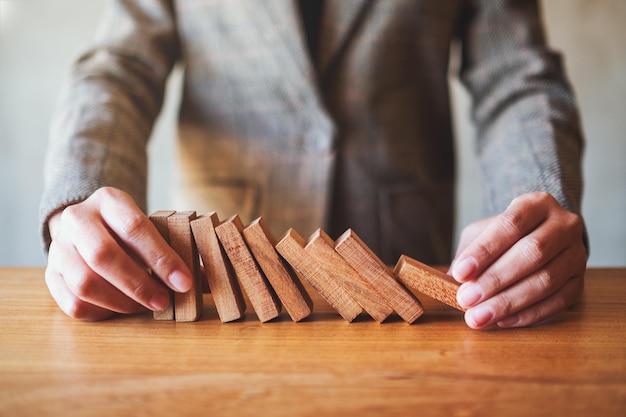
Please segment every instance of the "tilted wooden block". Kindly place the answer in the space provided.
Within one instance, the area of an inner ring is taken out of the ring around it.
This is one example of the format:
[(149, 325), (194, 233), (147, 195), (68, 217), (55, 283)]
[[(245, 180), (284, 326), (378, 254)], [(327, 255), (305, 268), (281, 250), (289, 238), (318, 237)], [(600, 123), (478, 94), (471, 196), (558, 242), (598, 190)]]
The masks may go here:
[(192, 234), (190, 223), (196, 216), (195, 211), (178, 211), (167, 218), (171, 247), (177, 252), (187, 265), (192, 275), (194, 281), (190, 290), (185, 293), (174, 292), (175, 312), (175, 318), (177, 322), (188, 322), (198, 320), (203, 312), (202, 283), (199, 271), (199, 260), (196, 246)]
[(466, 310), (457, 303), (456, 295), (460, 284), (450, 276), (442, 272), (420, 262), (403, 254), (399, 259), (395, 267), (394, 272), (398, 280), (411, 289), (426, 295), (464, 312)]
[(289, 229), (279, 240), (275, 247), (282, 256), (340, 315), (346, 320), (350, 322), (354, 320), (363, 310), (361, 306), (353, 299), (343, 287), (336, 282), (321, 264), (312, 256), (307, 253), (304, 248), (305, 242), (303, 238), (293, 229)]
[(337, 251), (366, 281), (370, 283), (387, 303), (392, 308), (397, 312), (399, 316), (407, 322), (412, 323), (423, 314), (423, 308), (418, 299), (397, 281), (390, 270), (352, 230), (348, 229), (336, 242), (335, 247)]
[(259, 218), (243, 229), (243, 236), (252, 254), (256, 260), (293, 321), (297, 322), (309, 316), (312, 312), (313, 302), (297, 276), (279, 255), (275, 248), (276, 240), (262, 218)]
[[(149, 218), (156, 228), (159, 233), (168, 244), (170, 243), (167, 218), (176, 212), (173, 211), (160, 210), (155, 212), (149, 216)], [(153, 317), (156, 320), (175, 320), (174, 294), (172, 290), (169, 290), (170, 298), (170, 303), (168, 307), (161, 311), (153, 311)]]
[(393, 311), (380, 296), (371, 284), (364, 280), (356, 270), (349, 265), (334, 248), (335, 242), (322, 230), (318, 228), (309, 238), (305, 247), (305, 251), (316, 259), (326, 270), (373, 319), (380, 323), (384, 321)]
[(241, 290), (234, 274), (219, 243), (215, 230), (220, 223), (217, 213), (211, 212), (200, 216), (191, 222), (191, 227), (201, 260), (204, 266), (204, 273), (221, 322), (228, 322), (240, 319), (244, 314), (246, 306)]
[(258, 317), (261, 322), (266, 322), (279, 316), (281, 309), (281, 305), (274, 292), (267, 281), (252, 255), (243, 238), (242, 233), (244, 227), (238, 215), (234, 215), (215, 228), (216, 233), (232, 265), (244, 291), (247, 295)]

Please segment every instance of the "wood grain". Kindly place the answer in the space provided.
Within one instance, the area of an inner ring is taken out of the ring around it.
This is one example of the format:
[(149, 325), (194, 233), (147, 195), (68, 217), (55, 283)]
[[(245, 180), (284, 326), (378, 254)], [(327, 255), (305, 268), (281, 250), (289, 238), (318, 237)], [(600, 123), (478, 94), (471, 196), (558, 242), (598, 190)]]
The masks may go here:
[(280, 315), (281, 309), (281, 304), (260, 268), (252, 255), (243, 238), (242, 233), (244, 227), (238, 215), (234, 215), (215, 228), (216, 233), (233, 267), (241, 285), (260, 321), (265, 322), (276, 318)]
[(408, 323), (412, 323), (423, 314), (423, 308), (419, 300), (411, 293), (402, 286), (395, 278), (389, 269), (358, 236), (352, 229), (348, 229), (336, 242), (335, 247), (337, 251), (363, 278), (372, 285), (390, 307), (394, 309), (402, 319)]
[(83, 322), (67, 317), (58, 307), (46, 287), (43, 268), (0, 268), (0, 416), (70, 417), (235, 415), (249, 417), (267, 414), (280, 417), (345, 416), (453, 416), (624, 417), (626, 402), (626, 268), (590, 268), (586, 273), (584, 294), (579, 302), (553, 319), (532, 328), (480, 331), (467, 328), (462, 313), (426, 296), (423, 301), (426, 314), (412, 327), (399, 320), (388, 320), (380, 325), (368, 319), (347, 323), (314, 291), (310, 291), (316, 309), (310, 318), (295, 324), (289, 319), (260, 324), (251, 308), (240, 321), (223, 324), (218, 318), (209, 293), (204, 296), (206, 305), (201, 321), (184, 325), (155, 321), (149, 312), (115, 318), (102, 322)]
[(198, 320), (202, 314), (203, 308), (202, 283), (199, 271), (199, 259), (197, 250), (191, 229), (190, 222), (196, 218), (196, 211), (177, 211), (167, 218), (171, 247), (177, 252), (187, 265), (192, 275), (194, 281), (190, 290), (185, 293), (174, 292), (175, 318), (176, 322), (190, 322)]
[[(167, 218), (176, 212), (173, 211), (160, 210), (151, 214), (149, 218), (156, 228), (159, 233), (168, 244), (170, 244), (168, 225)], [(153, 311), (153, 317), (156, 320), (175, 320), (174, 292), (172, 290), (168, 289), (170, 297), (170, 303), (168, 307), (161, 311)]]
[(401, 255), (394, 269), (394, 273), (399, 281), (412, 290), (424, 294), (459, 310), (466, 311), (457, 302), (456, 295), (460, 284), (448, 275), (438, 270), (405, 255)]
[(353, 321), (363, 310), (361, 306), (353, 299), (343, 287), (336, 282), (323, 266), (312, 256), (307, 253), (304, 248), (305, 242), (303, 238), (291, 227), (279, 240), (275, 248), (289, 264), (348, 322)]
[(288, 264), (281, 258), (275, 248), (276, 240), (264, 221), (261, 216), (243, 229), (243, 236), (252, 254), (261, 268), (269, 282), (293, 321), (297, 322), (309, 316), (313, 310), (312, 300), (298, 277)]
[(305, 251), (312, 256), (319, 262), (338, 284), (342, 286), (355, 301), (376, 321), (381, 323), (388, 318), (393, 311), (380, 296), (370, 283), (366, 281), (338, 254), (334, 248), (335, 242), (321, 229), (317, 229), (309, 238), (306, 243)]
[(219, 218), (216, 212), (211, 212), (200, 216), (191, 222), (192, 231), (204, 269), (204, 273), (221, 322), (230, 322), (241, 318), (246, 309), (245, 301), (239, 285), (224, 252), (219, 243), (215, 230), (220, 223)]

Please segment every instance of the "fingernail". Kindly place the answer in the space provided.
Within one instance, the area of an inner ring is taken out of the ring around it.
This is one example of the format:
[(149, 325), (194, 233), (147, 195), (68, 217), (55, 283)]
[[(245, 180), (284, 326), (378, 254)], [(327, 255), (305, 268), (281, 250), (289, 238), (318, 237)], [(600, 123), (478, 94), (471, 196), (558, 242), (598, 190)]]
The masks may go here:
[(474, 258), (469, 257), (457, 262), (455, 262), (452, 268), (452, 275), (457, 281), (462, 282), (467, 281), (476, 270), (478, 265)]
[(189, 291), (191, 288), (192, 283), (192, 279), (186, 274), (180, 271), (174, 271), (169, 277), (169, 281), (176, 291), (183, 293)]
[(457, 300), (460, 306), (467, 308), (472, 306), (482, 299), (483, 295), (483, 292), (480, 286), (472, 283), (470, 284), (466, 284), (461, 286), (457, 293)]
[(495, 314), (492, 308), (488, 306), (478, 306), (478, 307), (471, 309), (467, 311), (465, 316), (466, 322), (470, 327), (475, 328), (481, 328), (490, 323), (494, 318)]
[(153, 296), (149, 302), (149, 304), (153, 310), (157, 311), (161, 311), (165, 309), (169, 306), (170, 302), (170, 297), (169, 293), (162, 291), (157, 291)]
[(497, 323), (499, 327), (511, 327), (516, 326), (520, 319), (519, 315), (515, 314), (516, 315), (510, 316), (502, 320)]

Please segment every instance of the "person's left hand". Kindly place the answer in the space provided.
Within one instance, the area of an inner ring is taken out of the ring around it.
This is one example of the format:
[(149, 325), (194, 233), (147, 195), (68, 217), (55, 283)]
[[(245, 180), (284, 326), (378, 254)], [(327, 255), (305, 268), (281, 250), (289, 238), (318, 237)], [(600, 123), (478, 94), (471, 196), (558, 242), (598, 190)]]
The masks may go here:
[(583, 223), (581, 217), (565, 209), (549, 193), (535, 192), (517, 197), (504, 212), (499, 215), (470, 224), (462, 232), (457, 252), (449, 272), (461, 285), (457, 293), (457, 302), (466, 309), (465, 320), (468, 326), (475, 329), (483, 329), (495, 324), (501, 327), (521, 327), (535, 324), (551, 317), (564, 310), (576, 302), (582, 293), (587, 259), (587, 253), (583, 241)]

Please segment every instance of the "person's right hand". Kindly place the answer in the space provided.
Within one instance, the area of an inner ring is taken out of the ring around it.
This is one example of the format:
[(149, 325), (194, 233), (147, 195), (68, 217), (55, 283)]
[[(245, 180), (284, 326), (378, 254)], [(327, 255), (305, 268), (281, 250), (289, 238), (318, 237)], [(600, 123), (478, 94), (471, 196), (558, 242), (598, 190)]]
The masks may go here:
[(129, 314), (147, 309), (157, 311), (165, 309), (171, 300), (166, 286), (177, 292), (187, 292), (192, 286), (192, 275), (184, 262), (160, 235), (155, 227), (127, 193), (114, 188), (104, 187), (95, 192), (83, 202), (69, 206), (51, 218), (49, 224), (52, 241), (49, 250), (45, 279), (50, 292), (61, 309), (69, 316), (85, 320), (103, 320), (117, 313)]

